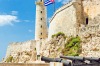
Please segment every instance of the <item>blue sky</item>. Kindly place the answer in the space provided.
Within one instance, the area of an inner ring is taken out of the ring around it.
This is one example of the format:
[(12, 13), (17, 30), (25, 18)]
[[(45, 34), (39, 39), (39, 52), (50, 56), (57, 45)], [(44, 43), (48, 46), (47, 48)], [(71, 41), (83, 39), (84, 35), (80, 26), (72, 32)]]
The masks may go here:
[[(35, 1), (37, 0), (0, 0), (0, 60), (4, 57), (5, 57), (6, 52), (7, 48), (7, 45), (8, 47), (9, 43), (14, 42), (21, 42), (34, 39), (35, 29), (35, 7), (36, 9), (35, 5)], [(54, 13), (52, 9), (53, 9), (53, 5), (49, 5), (47, 8), (48, 19), (52, 17), (53, 13)], [(62, 6), (66, 1), (67, 3), (67, 0), (56, 0), (56, 4), (55, 5), (56, 9), (57, 9)]]

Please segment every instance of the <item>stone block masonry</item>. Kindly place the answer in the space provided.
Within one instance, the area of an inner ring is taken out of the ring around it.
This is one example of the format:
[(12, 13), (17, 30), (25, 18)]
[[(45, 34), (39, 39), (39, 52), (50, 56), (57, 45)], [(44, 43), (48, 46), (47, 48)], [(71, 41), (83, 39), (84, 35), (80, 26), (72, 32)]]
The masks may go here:
[(82, 19), (82, 17), (81, 12), (82, 14), (81, 10), (82, 12), (81, 2), (79, 2), (75, 1), (77, 2), (73, 1), (63, 6), (56, 11), (52, 18), (50, 22), (49, 33), (48, 37), (49, 35), (49, 39), (50, 39), (52, 35), (58, 33), (58, 32), (62, 32), (66, 34), (68, 36), (72, 36), (70, 35), (75, 36), (78, 34), (78, 27), (79, 25), (77, 24), (81, 23)]
[[(30, 60), (32, 58), (33, 55), (35, 55), (35, 53), (34, 52), (36, 52), (36, 41), (35, 40), (25, 41), (25, 42), (14, 42), (9, 45), (7, 49), (7, 53), (6, 53), (5, 61), (6, 61), (6, 59), (10, 56), (11, 56), (16, 59), (15, 60), (19, 60), (17, 62), (23, 62), (26, 61), (27, 59)], [(33, 58), (33, 60), (36, 60)], [(32, 54), (33, 52), (34, 54)], [(35, 56), (34, 56), (35, 57)]]

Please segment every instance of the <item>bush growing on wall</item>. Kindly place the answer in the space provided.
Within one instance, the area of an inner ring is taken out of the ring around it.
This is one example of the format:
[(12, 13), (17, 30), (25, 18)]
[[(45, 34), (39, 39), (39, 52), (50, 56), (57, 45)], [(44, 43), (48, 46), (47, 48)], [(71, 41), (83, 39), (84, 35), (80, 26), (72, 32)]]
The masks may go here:
[(13, 56), (9, 56), (6, 60), (6, 62), (12, 62), (13, 58)]
[(63, 51), (62, 49), (62, 54), (66, 56), (79, 56), (79, 55), (81, 52), (81, 44), (80, 46), (81, 40), (79, 36), (75, 37), (70, 37), (66, 44), (65, 45)]
[(59, 32), (56, 34), (52, 35), (52, 38), (60, 36), (60, 35), (64, 37), (65, 38), (66, 38), (65, 34), (63, 32)]

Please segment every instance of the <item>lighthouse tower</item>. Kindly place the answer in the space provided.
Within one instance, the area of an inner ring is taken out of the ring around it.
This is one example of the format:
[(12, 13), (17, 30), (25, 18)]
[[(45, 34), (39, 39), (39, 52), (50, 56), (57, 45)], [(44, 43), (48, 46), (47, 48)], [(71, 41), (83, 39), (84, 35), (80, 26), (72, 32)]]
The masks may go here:
[(47, 38), (48, 34), (47, 27), (47, 18), (46, 7), (44, 5), (44, 0), (37, 0), (36, 3), (36, 18), (35, 31), (35, 40), (41, 40)]

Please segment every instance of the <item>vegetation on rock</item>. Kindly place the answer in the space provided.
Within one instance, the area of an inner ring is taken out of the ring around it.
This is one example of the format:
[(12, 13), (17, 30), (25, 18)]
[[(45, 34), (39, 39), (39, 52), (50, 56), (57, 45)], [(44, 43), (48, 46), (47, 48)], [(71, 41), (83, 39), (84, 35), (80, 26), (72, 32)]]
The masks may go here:
[(81, 52), (81, 44), (80, 46), (81, 40), (79, 36), (76, 37), (70, 37), (65, 45), (63, 51), (62, 49), (62, 54), (66, 56), (79, 56), (79, 55)]
[(6, 60), (6, 62), (12, 62), (13, 60), (13, 56), (9, 56)]
[(60, 36), (64, 36), (62, 37), (66, 38), (65, 34), (63, 32), (59, 32), (56, 34), (52, 35), (52, 38)]

